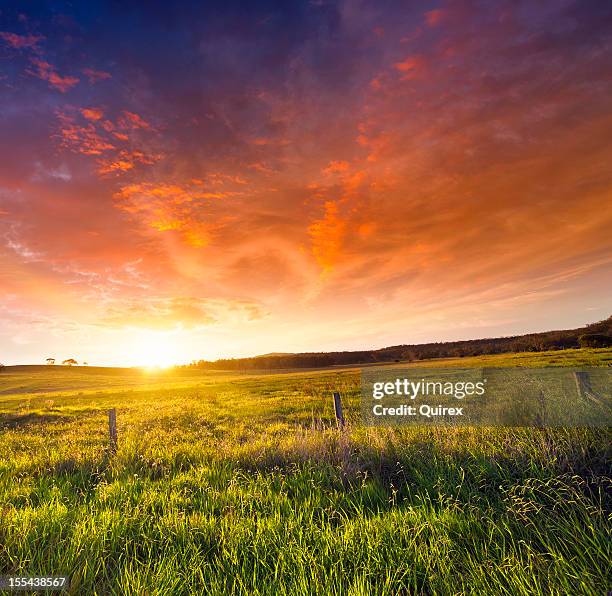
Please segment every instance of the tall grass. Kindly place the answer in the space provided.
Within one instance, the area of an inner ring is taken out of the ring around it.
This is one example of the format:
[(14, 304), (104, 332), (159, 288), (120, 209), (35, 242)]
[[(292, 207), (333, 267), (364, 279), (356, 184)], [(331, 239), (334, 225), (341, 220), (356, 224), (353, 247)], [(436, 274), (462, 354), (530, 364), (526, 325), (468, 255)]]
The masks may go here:
[[(72, 594), (602, 594), (611, 587), (609, 429), (508, 429), (364, 428), (358, 421), (358, 374), (353, 370), (255, 376), (160, 377), (106, 385), (103, 379), (70, 389), (54, 384), (53, 371), (0, 374), (0, 574), (70, 574)], [(350, 422), (344, 435), (332, 428), (331, 389), (341, 389)], [(105, 410), (117, 406), (120, 444), (116, 454), (108, 454)], [(607, 358), (611, 352), (599, 351), (597, 358)], [(575, 358), (594, 357), (579, 351)]]

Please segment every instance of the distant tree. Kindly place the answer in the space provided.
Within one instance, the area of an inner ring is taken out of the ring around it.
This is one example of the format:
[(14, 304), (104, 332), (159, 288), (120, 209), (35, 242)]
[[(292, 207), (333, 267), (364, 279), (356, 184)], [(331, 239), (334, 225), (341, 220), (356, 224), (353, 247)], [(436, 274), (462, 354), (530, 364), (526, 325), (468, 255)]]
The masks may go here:
[(84, 362), (86, 361), (82, 362), (83, 367), (84, 366), (88, 366), (88, 362)]
[(2, 363), (0, 363), (0, 371), (2, 371), (5, 367), (6, 366)]
[(48, 365), (54, 365), (55, 363), (55, 358), (51, 357), (50, 357), (46, 359), (47, 366)]
[(70, 366), (77, 365), (78, 363), (75, 359), (71, 358), (67, 359), (62, 362), (63, 365)]
[(580, 347), (585, 348), (603, 348), (612, 346), (612, 337), (604, 334), (595, 333), (591, 334), (585, 334), (580, 336), (578, 340)]

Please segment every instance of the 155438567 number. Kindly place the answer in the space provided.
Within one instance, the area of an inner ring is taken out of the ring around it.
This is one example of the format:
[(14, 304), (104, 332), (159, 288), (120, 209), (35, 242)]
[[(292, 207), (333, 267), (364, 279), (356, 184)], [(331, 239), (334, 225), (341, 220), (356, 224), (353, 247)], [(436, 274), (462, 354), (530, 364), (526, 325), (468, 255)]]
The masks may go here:
[(69, 580), (68, 576), (19, 576), (0, 576), (0, 590), (14, 591), (57, 590), (64, 590), (68, 588), (69, 584)]

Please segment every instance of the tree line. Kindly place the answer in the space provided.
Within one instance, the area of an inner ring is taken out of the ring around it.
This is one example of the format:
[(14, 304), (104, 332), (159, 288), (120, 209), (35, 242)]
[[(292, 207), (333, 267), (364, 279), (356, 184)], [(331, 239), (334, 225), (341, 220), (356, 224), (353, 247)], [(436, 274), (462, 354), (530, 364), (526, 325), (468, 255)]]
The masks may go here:
[(436, 358), (461, 357), (518, 352), (534, 352), (575, 348), (599, 348), (612, 346), (612, 316), (604, 320), (576, 329), (551, 331), (515, 336), (446, 342), (392, 346), (375, 350), (282, 354), (265, 355), (247, 358), (221, 359), (214, 361), (201, 360), (195, 361), (185, 367), (212, 370), (267, 370), (289, 368), (312, 368), (338, 365), (369, 364), (424, 360)]

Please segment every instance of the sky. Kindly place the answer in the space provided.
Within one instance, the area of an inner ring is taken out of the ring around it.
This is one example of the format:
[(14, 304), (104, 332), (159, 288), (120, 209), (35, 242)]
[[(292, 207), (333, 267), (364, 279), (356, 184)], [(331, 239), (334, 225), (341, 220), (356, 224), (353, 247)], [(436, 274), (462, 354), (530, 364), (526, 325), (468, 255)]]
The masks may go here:
[(43, 363), (47, 357), (104, 365), (157, 365), (276, 352), (322, 351), (497, 336), (578, 326), (610, 316), (612, 307), (612, 3), (601, 1), (347, 1), (224, 2), (3, 2), (0, 11), (0, 362)]

